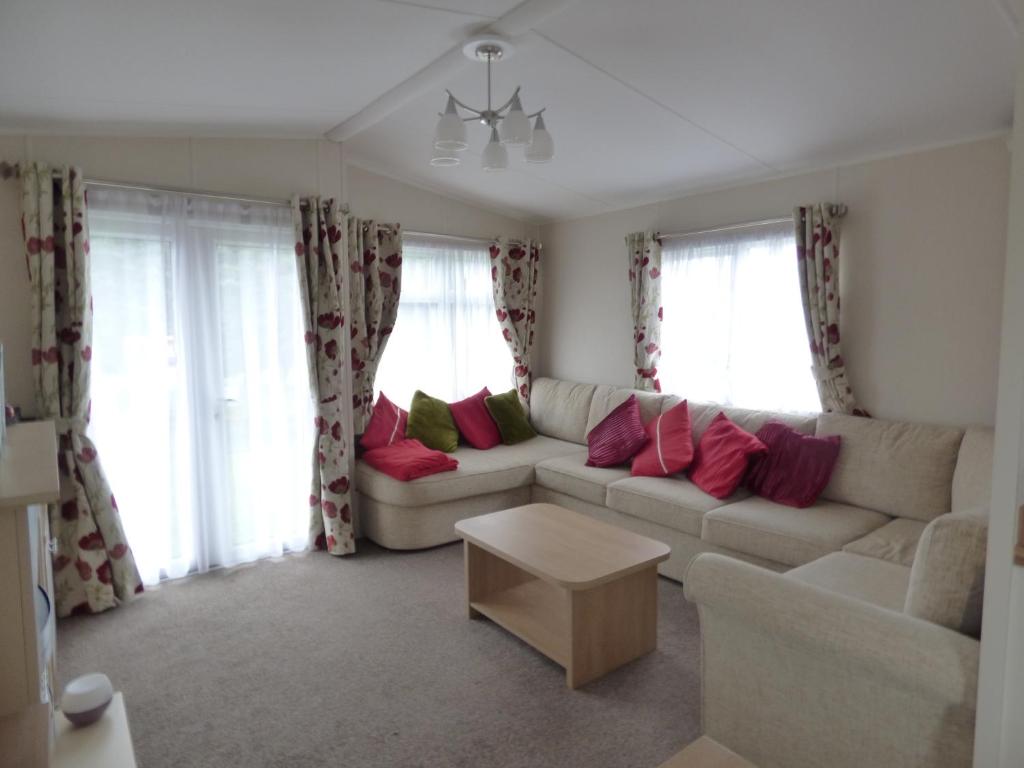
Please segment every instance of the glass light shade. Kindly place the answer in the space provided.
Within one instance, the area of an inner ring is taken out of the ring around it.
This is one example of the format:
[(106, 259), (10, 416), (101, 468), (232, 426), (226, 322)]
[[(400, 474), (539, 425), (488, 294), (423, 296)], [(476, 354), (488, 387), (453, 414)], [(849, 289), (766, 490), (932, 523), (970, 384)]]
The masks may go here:
[(532, 134), (532, 139), (525, 151), (525, 158), (528, 163), (545, 163), (550, 161), (554, 154), (554, 147), (552, 138), (545, 125), (542, 115), (538, 115)]
[(508, 153), (506, 148), (501, 142), (499, 138), (497, 129), (492, 126), (490, 139), (483, 151), (481, 158), (481, 165), (484, 171), (494, 171), (503, 170), (508, 167)]
[(457, 112), (453, 97), (449, 96), (446, 110), (437, 123), (434, 140), (434, 147), (443, 150), (460, 151), (467, 148), (466, 132), (464, 123)]
[(430, 163), (431, 166), (439, 167), (454, 166), (460, 164), (460, 160), (455, 150), (447, 149), (441, 149), (434, 147)]
[(503, 143), (515, 146), (527, 145), (530, 141), (531, 133), (530, 121), (523, 109), (518, 94), (513, 97), (509, 113), (504, 118), (501, 123), (501, 139)]

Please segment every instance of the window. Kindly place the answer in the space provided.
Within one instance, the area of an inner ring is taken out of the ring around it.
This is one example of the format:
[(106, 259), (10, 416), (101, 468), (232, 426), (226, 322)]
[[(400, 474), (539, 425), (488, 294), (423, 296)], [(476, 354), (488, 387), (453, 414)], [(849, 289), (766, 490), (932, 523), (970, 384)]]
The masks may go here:
[(489, 250), (486, 245), (457, 240), (407, 235), (403, 238), (402, 293), (395, 327), (386, 347), (375, 381), (375, 388), (403, 407), (407, 408), (416, 389), (450, 402), (470, 396), (486, 385), (495, 395), (513, 387), (513, 361), (495, 314), (492, 288)]
[(804, 323), (792, 222), (720, 230), (669, 239), (664, 241), (662, 257), (662, 356), (658, 371), (664, 390), (698, 401), (708, 401), (749, 408), (788, 411), (820, 411)]
[(290, 210), (286, 207), (243, 203), (203, 197), (95, 186), (89, 188), (94, 315), (92, 428), (145, 583), (242, 562), (306, 546), (312, 445), (312, 420)]

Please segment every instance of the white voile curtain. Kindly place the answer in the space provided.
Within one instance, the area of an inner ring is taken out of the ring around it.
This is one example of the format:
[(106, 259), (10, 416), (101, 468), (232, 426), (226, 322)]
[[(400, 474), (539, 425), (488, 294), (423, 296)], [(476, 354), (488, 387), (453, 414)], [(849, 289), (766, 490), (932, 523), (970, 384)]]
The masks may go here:
[(806, 337), (796, 263), (792, 222), (781, 222), (664, 239), (662, 257), (662, 301), (665, 313), (661, 331), (662, 356), (659, 371), (663, 390), (699, 401), (708, 401), (749, 408), (788, 411), (820, 411), (820, 407)]
[(375, 379), (375, 389), (406, 409), (417, 389), (450, 402), (472, 395), (486, 385), (495, 395), (513, 387), (512, 360), (495, 315), (491, 281), (491, 267), (488, 245), (440, 238), (427, 238), (405, 235), (403, 241), (403, 285), (397, 320)]
[(284, 207), (186, 195), (100, 186), (90, 187), (95, 318), (93, 373), (93, 430), (105, 448), (105, 465), (117, 492), (125, 527), (145, 583), (305, 548), (308, 534), (309, 452), (313, 427), (290, 210)]

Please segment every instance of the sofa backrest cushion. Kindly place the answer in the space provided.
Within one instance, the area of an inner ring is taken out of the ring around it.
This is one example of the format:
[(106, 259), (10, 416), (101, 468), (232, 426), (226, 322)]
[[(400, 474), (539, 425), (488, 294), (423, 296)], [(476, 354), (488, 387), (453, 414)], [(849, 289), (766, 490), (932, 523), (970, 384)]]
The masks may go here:
[(904, 612), (915, 617), (936, 623), (974, 637), (980, 636), (987, 537), (987, 512), (982, 509), (943, 515), (930, 522), (922, 534), (911, 570)]
[(838, 435), (842, 438), (840, 454), (830, 480), (822, 495), (831, 500), (878, 511), (896, 517), (910, 518), (926, 522), (951, 511), (951, 485), (963, 431), (956, 428), (930, 426), (824, 412), (817, 419), (817, 436)]
[(530, 403), (530, 419), (535, 429), (541, 434), (558, 439), (576, 443), (582, 445), (586, 444), (587, 423), (596, 386), (547, 378), (539, 378), (532, 381)]
[[(769, 421), (779, 421), (803, 434), (815, 434), (816, 418), (814, 414), (787, 413), (746, 409), (706, 402), (688, 401), (693, 441), (697, 444), (704, 432), (718, 413), (724, 412), (729, 419), (747, 432), (755, 433)], [(681, 402), (682, 398), (673, 395), (666, 396), (662, 406), (663, 413)]]
[(655, 393), (607, 385), (596, 385), (594, 391), (586, 426), (586, 435), (609, 415), (613, 410), (624, 402), (632, 395), (636, 396), (640, 408), (641, 418), (644, 425), (660, 413), (665, 396)]
[(952, 511), (957, 512), (975, 509), (989, 509), (991, 502), (991, 492), (994, 446), (994, 429), (987, 427), (970, 427), (965, 432), (958, 454), (952, 484)]

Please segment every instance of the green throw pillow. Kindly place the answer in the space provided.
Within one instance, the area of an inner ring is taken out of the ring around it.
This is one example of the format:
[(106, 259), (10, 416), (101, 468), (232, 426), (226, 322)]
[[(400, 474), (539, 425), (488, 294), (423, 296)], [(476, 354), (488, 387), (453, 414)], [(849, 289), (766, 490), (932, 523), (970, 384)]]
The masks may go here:
[(525, 413), (516, 390), (513, 389), (505, 393), (485, 398), (485, 404), (487, 408), (497, 425), (503, 441), (507, 445), (516, 444), (535, 437), (537, 434), (530, 424)]
[(429, 448), (449, 453), (455, 451), (458, 446), (459, 433), (446, 402), (429, 396), (417, 389), (413, 397), (408, 416), (405, 437), (415, 438)]

